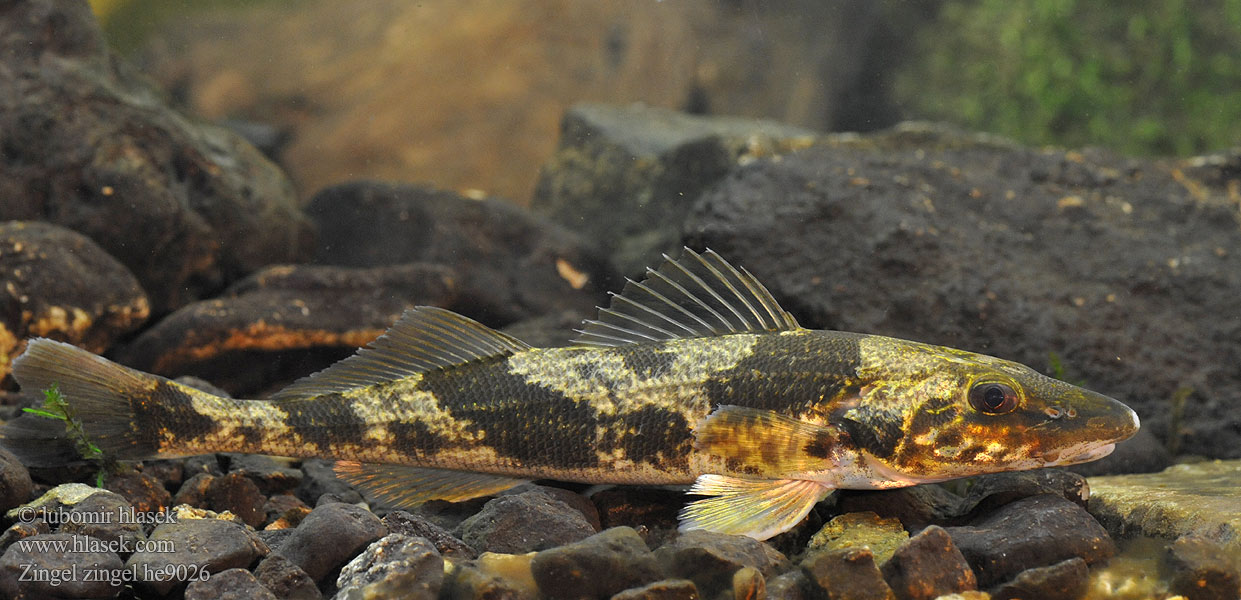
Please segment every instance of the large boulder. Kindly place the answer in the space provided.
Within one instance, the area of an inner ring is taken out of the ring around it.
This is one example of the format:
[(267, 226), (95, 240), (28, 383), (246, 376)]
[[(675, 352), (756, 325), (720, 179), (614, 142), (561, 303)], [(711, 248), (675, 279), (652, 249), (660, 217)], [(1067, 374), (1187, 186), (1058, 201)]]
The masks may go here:
[(306, 255), (311, 237), (308, 220), (298, 210), (292, 185), (279, 169), (238, 136), (218, 127), (193, 121), (170, 109), (162, 96), (108, 48), (86, 2), (66, 0), (33, 0), (0, 6), (0, 55), (5, 59), (0, 74), (0, 219), (44, 220), (87, 235), (131, 270), (150, 296), (153, 313), (162, 313), (219, 290), (229, 281), (268, 263), (294, 260)]

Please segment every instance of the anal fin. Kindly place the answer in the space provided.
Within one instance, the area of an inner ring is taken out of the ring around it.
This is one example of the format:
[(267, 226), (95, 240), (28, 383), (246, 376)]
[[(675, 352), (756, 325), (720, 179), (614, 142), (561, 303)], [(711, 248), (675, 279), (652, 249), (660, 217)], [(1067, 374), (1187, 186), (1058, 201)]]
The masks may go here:
[(338, 461), (334, 466), (335, 473), (343, 480), (361, 489), (366, 496), (377, 498), (395, 506), (412, 507), (431, 500), (461, 501), (497, 493), (523, 483), (529, 480), (471, 472), (388, 464), (362, 463), (351, 461)]
[(684, 531), (699, 529), (733, 535), (745, 535), (761, 541), (790, 529), (802, 520), (814, 505), (826, 497), (833, 489), (819, 482), (794, 479), (749, 479), (707, 474), (698, 478), (688, 493), (712, 496), (689, 504), (681, 510), (679, 530)]

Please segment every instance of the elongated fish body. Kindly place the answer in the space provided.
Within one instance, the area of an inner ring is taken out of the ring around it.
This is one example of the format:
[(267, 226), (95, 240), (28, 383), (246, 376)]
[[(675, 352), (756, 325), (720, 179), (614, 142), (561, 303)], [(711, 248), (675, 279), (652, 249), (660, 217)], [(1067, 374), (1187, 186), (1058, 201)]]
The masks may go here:
[[(681, 526), (766, 538), (793, 526), (832, 489), (897, 487), (982, 473), (1079, 463), (1101, 457), (1138, 429), (1137, 415), (1115, 400), (1038, 374), (1027, 367), (997, 358), (881, 336), (801, 329), (754, 278), (711, 253), (687, 252), (627, 286), (595, 320), (587, 321), (576, 347), (536, 348), (443, 309), (414, 308), (370, 348), (265, 400), (226, 399), (124, 367), (57, 341), (33, 340), (14, 366), (15, 376), (26, 390), (58, 386), (94, 444), (117, 458), (136, 459), (226, 451), (338, 459), (337, 472), (369, 493), (402, 505), (438, 498), (458, 500), (496, 492), (531, 478), (626, 484), (693, 484), (692, 492), (709, 497), (686, 506)], [(9, 425), (4, 443), (35, 464), (40, 462), (41, 434)]]

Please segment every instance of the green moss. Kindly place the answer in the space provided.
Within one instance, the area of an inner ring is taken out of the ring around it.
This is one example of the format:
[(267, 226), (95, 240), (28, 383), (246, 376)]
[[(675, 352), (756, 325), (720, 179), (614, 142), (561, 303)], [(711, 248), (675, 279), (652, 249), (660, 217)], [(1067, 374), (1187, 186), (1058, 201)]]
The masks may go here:
[(101, 467), (96, 477), (96, 487), (103, 487), (103, 481), (106, 474), (115, 470), (116, 464), (114, 460), (104, 454), (102, 450), (89, 439), (81, 422), (76, 416), (72, 409), (59, 390), (58, 385), (54, 384), (43, 392), (45, 400), (40, 408), (23, 408), (24, 411), (41, 417), (63, 421), (68, 435), (73, 441), (78, 452), (83, 458), (96, 464)]
[[(920, 32), (910, 59), (895, 75), (895, 92), (909, 117), (947, 120), (968, 127), (1009, 136), (1025, 143), (1070, 146), (1098, 145), (1137, 155), (1188, 155), (1227, 147), (1241, 138), (1241, 0), (1150, 0), (1136, 4), (1119, 0), (978, 0), (944, 3), (935, 21)], [(900, 10), (901, 3), (892, 3), (888, 10)]]

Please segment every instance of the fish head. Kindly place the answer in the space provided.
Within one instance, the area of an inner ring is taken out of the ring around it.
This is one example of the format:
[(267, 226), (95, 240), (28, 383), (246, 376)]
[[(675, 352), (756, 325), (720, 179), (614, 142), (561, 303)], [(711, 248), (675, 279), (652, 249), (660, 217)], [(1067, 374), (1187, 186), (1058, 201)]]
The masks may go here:
[(891, 443), (864, 449), (874, 468), (892, 480), (907, 484), (936, 481), (988, 473), (1070, 465), (1099, 459), (1111, 453), (1116, 443), (1134, 435), (1140, 426), (1136, 412), (1115, 399), (1041, 374), (1025, 365), (984, 355), (923, 344), (888, 340), (882, 354), (893, 360), (877, 383), (862, 387), (857, 403), (851, 411), (855, 439), (887, 427)]

